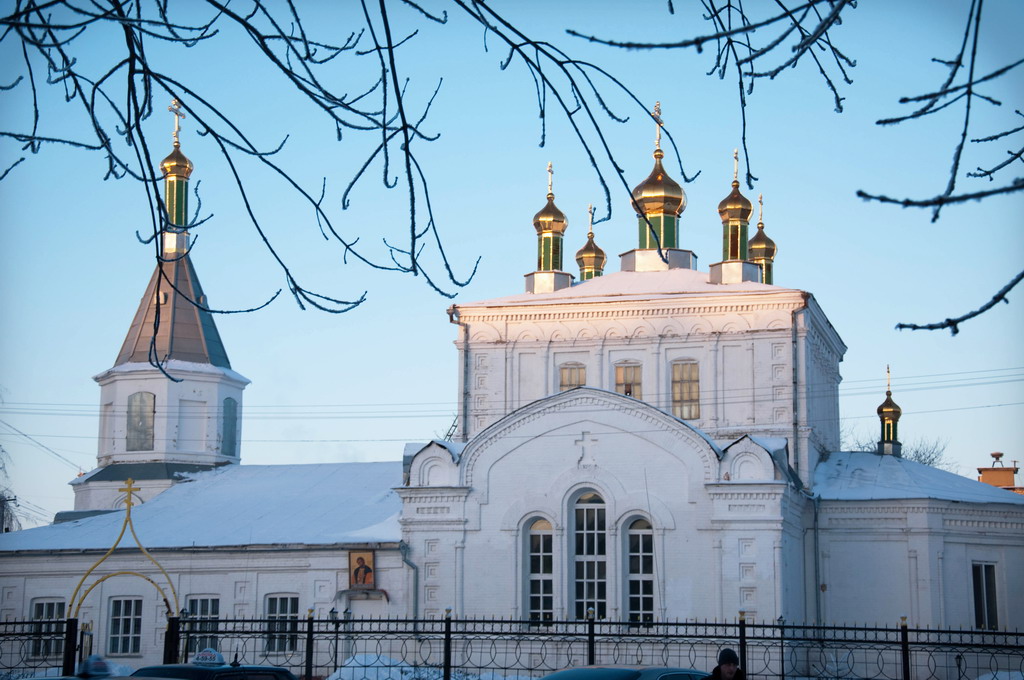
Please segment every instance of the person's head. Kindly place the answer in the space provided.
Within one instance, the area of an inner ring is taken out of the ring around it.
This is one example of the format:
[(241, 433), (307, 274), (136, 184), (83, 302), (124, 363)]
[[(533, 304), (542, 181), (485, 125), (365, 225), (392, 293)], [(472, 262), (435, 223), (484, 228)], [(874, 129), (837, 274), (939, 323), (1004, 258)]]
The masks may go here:
[(720, 670), (720, 677), (724, 680), (731, 680), (735, 677), (739, 662), (739, 658), (736, 652), (730, 648), (723, 648), (718, 655), (718, 666)]
[(358, 566), (365, 566), (365, 561), (363, 557), (357, 557), (356, 560)]

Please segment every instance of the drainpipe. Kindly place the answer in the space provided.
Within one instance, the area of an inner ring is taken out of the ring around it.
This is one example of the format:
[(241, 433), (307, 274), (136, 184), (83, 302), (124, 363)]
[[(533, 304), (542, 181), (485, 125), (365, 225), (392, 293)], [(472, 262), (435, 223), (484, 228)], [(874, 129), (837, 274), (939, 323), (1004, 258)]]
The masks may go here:
[(461, 428), (460, 437), (462, 442), (468, 441), (469, 435), (470, 375), (470, 353), (468, 324), (461, 322), (459, 310), (457, 306), (453, 304), (447, 310), (450, 323), (460, 326), (462, 338), (462, 347), (461, 351), (463, 362), (462, 368), (461, 403)]
[(793, 412), (792, 423), (793, 436), (792, 441), (792, 451), (793, 459), (792, 464), (802, 479), (809, 482), (809, 477), (805, 479), (803, 475), (811, 472), (801, 470), (799, 450), (799, 356), (800, 356), (798, 339), (797, 322), (798, 315), (806, 311), (808, 303), (809, 294), (801, 291), (802, 299), (801, 306), (791, 312), (792, 371), (792, 408)]
[(800, 490), (804, 495), (812, 501), (813, 519), (812, 536), (814, 559), (814, 583), (815, 625), (822, 626), (821, 599), (820, 553), (819, 534), (819, 521), (820, 495), (810, 493), (805, 490)]
[(408, 559), (408, 553), (410, 549), (407, 543), (400, 541), (399, 546), (402, 562), (412, 570), (412, 620), (417, 621), (419, 617), (418, 607), (419, 581), (419, 566)]

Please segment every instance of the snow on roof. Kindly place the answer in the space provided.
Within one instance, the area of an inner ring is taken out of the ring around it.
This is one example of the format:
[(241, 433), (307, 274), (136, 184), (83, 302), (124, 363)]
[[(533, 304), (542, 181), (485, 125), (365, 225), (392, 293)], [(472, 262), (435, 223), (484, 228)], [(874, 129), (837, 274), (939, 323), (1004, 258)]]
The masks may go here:
[(814, 471), (814, 493), (827, 500), (933, 499), (977, 503), (998, 503), (1024, 505), (1024, 496), (933, 467), (890, 455), (883, 455), (872, 452), (836, 452), (819, 462)]
[(713, 284), (709, 282), (709, 273), (690, 269), (672, 269), (658, 272), (618, 272), (607, 274), (551, 293), (526, 293), (455, 305), (460, 308), (475, 307), (542, 305), (549, 304), (604, 302), (618, 300), (625, 301), (667, 298), (690, 294), (706, 295), (710, 293), (725, 295), (740, 293), (748, 294), (755, 293), (768, 294), (791, 293), (792, 289), (755, 282), (746, 282), (731, 284)]
[[(392, 488), (401, 484), (402, 463), (392, 462), (283, 465), (273, 466), (233, 465), (189, 476), (192, 481), (177, 483), (152, 500), (132, 508), (132, 520), (140, 541), (146, 548), (207, 547), (241, 545), (292, 544), (318, 545), (344, 543), (398, 542), (401, 537), (398, 519), (402, 503)], [(0, 551), (76, 549), (106, 549), (113, 544), (125, 519), (122, 511), (0, 535)], [(121, 547), (135, 547), (130, 538), (121, 540)]]

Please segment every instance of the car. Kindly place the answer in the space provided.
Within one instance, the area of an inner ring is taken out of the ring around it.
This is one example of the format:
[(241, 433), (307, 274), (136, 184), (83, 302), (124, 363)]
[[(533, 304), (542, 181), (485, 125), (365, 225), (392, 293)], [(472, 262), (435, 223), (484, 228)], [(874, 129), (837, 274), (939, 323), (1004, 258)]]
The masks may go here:
[(674, 667), (631, 665), (595, 665), (568, 668), (544, 676), (541, 680), (703, 680), (708, 677), (709, 673), (697, 669)]
[(298, 680), (287, 668), (271, 666), (227, 664), (220, 653), (211, 649), (205, 649), (194, 656), (192, 663), (182, 664), (166, 664), (143, 667), (133, 673), (131, 678), (158, 678), (178, 680)]

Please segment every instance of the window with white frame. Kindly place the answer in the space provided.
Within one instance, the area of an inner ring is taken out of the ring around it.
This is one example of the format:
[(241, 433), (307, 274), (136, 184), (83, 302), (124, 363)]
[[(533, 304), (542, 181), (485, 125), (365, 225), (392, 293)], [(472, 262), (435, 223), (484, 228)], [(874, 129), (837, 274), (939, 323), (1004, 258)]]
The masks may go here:
[(531, 523), (528, 533), (528, 589), (528, 617), (530, 621), (552, 621), (554, 617), (554, 572), (553, 533), (551, 523), (544, 519), (537, 519)]
[(995, 564), (987, 563), (973, 563), (972, 570), (974, 605), (976, 628), (986, 630), (998, 630), (998, 622), (995, 570)]
[(218, 649), (217, 635), (219, 615), (219, 598), (210, 596), (188, 596), (187, 601), (187, 617), (191, 622), (187, 628), (188, 636), (188, 649), (191, 654), (208, 648)]
[(700, 418), (699, 364), (694, 361), (677, 361), (672, 363), (672, 405), (673, 415), (684, 420), (695, 420)]
[(57, 599), (37, 599), (32, 602), (32, 610), (33, 630), (36, 636), (32, 638), (31, 651), (31, 656), (37, 658), (50, 658), (63, 656), (64, 637), (65, 601)]
[(605, 504), (601, 496), (591, 491), (581, 495), (574, 504), (573, 541), (573, 554), (574, 614), (577, 619), (586, 619), (591, 608), (596, 619), (604, 619), (607, 614), (607, 541)]
[(642, 365), (638, 363), (624, 363), (615, 366), (615, 391), (621, 394), (633, 397), (637, 399), (642, 399)]
[(266, 648), (266, 653), (275, 653), (292, 652), (296, 650), (298, 635), (298, 597), (294, 595), (268, 595), (266, 599), (266, 617), (269, 621)]
[(559, 368), (560, 381), (559, 390), (564, 391), (586, 385), (586, 365), (576, 362), (562, 364)]
[(118, 598), (110, 600), (107, 654), (112, 656), (125, 655), (136, 655), (141, 653), (142, 599), (138, 598)]
[(155, 394), (148, 392), (137, 392), (128, 396), (126, 451), (150, 451), (154, 449)]
[(654, 620), (655, 595), (654, 566), (654, 535), (652, 525), (645, 519), (637, 519), (629, 524), (626, 536), (627, 546), (627, 613), (629, 622), (650, 622)]
[(234, 398), (228, 397), (223, 400), (222, 427), (222, 446), (221, 451), (225, 455), (234, 457), (238, 455), (238, 402)]

